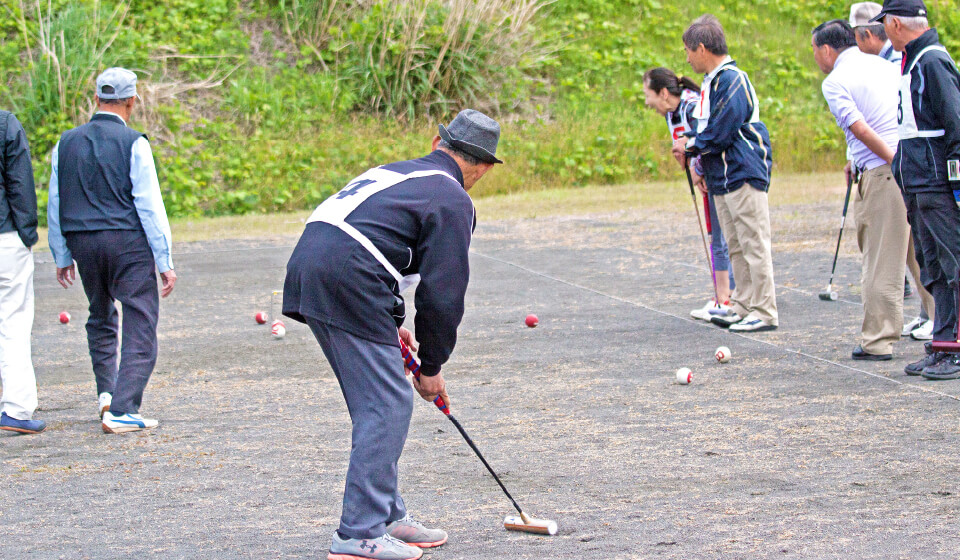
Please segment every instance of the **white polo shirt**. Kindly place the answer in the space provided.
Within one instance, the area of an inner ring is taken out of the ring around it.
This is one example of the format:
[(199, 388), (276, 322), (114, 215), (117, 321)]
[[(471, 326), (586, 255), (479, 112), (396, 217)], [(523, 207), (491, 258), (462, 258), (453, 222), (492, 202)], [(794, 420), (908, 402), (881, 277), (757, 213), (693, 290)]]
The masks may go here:
[(852, 125), (862, 120), (876, 132), (892, 150), (896, 150), (898, 142), (897, 115), (900, 74), (897, 66), (878, 56), (863, 53), (856, 46), (845, 50), (838, 56), (833, 70), (822, 83), (822, 92), (838, 125), (844, 131), (853, 161), (858, 168), (869, 170), (887, 164), (885, 160), (875, 154), (849, 130)]

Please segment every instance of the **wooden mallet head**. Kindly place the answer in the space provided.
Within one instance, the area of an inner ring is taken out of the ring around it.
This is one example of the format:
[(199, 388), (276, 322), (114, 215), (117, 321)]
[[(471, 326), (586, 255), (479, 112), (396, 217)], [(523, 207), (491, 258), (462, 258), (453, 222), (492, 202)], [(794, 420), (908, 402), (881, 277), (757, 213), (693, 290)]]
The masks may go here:
[(556, 535), (558, 528), (557, 522), (550, 520), (538, 519), (529, 517), (524, 512), (519, 515), (509, 515), (504, 518), (504, 527), (509, 530), (548, 535)]

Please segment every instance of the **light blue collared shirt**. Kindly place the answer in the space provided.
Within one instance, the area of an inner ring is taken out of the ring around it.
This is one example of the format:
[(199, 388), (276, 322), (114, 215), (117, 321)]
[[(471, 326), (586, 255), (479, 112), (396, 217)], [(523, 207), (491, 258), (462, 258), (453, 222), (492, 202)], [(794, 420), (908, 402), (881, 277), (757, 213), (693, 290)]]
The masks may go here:
[(881, 57), (890, 62), (900, 65), (902, 61), (903, 53), (895, 50), (893, 47), (892, 42), (888, 39), (884, 44), (879, 54)]
[(888, 163), (874, 153), (853, 134), (849, 127), (861, 120), (877, 133), (886, 144), (895, 150), (898, 143), (897, 122), (897, 110), (900, 73), (897, 67), (878, 56), (864, 53), (852, 46), (840, 53), (831, 72), (823, 81), (822, 92), (839, 127), (844, 131), (852, 160), (858, 168), (869, 170)]
[[(173, 269), (172, 252), (172, 236), (161, 193), (157, 174), (151, 148), (146, 138), (140, 137), (133, 145), (131, 151), (130, 179), (133, 186), (132, 192), (135, 207), (154, 257), (159, 272), (163, 273)], [(51, 154), (52, 170), (49, 189), (49, 198), (47, 210), (48, 228), (48, 242), (55, 261), (58, 268), (65, 268), (73, 264), (73, 259), (60, 228), (60, 209), (58, 171), (59, 141)], [(102, 111), (97, 113), (111, 115), (126, 124), (119, 115)]]

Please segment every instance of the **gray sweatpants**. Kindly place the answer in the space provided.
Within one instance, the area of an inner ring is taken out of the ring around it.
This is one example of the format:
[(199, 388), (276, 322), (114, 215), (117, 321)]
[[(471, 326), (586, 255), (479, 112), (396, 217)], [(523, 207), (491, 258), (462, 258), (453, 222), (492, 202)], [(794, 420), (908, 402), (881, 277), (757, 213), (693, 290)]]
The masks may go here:
[(413, 388), (406, 379), (399, 347), (369, 341), (327, 324), (308, 318), (307, 322), (321, 346), (337, 378), (346, 401), (353, 426), (351, 455), (347, 473), (339, 532), (342, 537), (361, 539), (377, 538), (386, 533), (385, 525), (406, 516), (406, 509), (398, 490), (398, 464), (406, 439), (413, 409)]

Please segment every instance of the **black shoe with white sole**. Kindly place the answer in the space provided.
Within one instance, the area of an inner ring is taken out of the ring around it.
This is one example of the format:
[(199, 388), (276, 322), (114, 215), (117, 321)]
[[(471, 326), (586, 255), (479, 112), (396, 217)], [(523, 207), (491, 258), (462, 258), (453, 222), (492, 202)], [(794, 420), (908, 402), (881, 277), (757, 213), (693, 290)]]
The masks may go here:
[(853, 360), (866, 361), (887, 361), (892, 359), (892, 354), (871, 354), (864, 351), (861, 345), (858, 345), (852, 352), (851, 356)]

